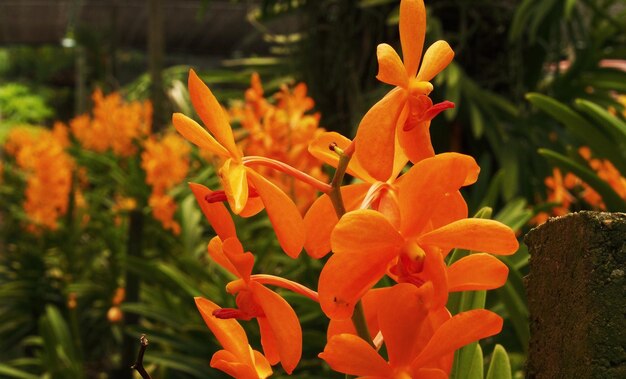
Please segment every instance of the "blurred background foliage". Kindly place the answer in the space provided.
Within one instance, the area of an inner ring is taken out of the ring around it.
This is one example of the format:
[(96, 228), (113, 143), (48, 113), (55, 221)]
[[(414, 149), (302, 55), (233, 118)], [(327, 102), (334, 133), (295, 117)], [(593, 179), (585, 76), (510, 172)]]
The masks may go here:
[[(500, 220), (522, 235), (533, 217), (556, 206), (543, 180), (557, 168), (575, 174), (601, 195), (605, 210), (626, 211), (626, 196), (577, 153), (581, 146), (589, 146), (594, 157), (611, 161), (623, 179), (626, 175), (626, 126), (620, 94), (626, 93), (626, 7), (621, 0), (451, 0), (428, 2), (427, 45), (441, 38), (449, 41), (456, 54), (454, 63), (435, 79), (433, 101), (450, 100), (457, 105), (433, 121), (431, 130), (436, 151), (460, 151), (474, 156), (483, 169), (478, 182), (465, 193), (471, 213)], [(110, 211), (112, 194), (125, 186), (140, 191), (134, 195), (146, 199), (150, 188), (128, 171), (110, 181), (112, 167), (132, 167), (110, 156), (97, 157), (83, 152), (76, 161), (92, 170), (91, 201), (98, 205), (84, 226), (71, 211), (57, 231), (36, 235), (24, 233), (21, 205), (25, 183), (24, 175), (5, 163), (0, 192), (1, 215), (0, 266), (0, 378), (130, 378), (125, 362), (134, 359), (140, 333), (147, 333), (150, 343), (145, 363), (156, 378), (193, 378), (224, 377), (207, 365), (218, 344), (203, 324), (193, 302), (193, 296), (205, 296), (227, 308), (235, 302), (223, 289), (230, 276), (206, 257), (206, 244), (213, 234), (185, 185), (173, 189), (181, 231), (179, 237), (164, 233), (160, 225), (145, 212), (141, 256), (129, 255), (130, 213), (117, 226)], [(398, 48), (398, 0), (262, 0), (249, 2), (248, 19), (268, 47), (262, 52), (240, 50), (208, 59), (181, 54), (167, 60), (162, 73), (162, 90), (168, 101), (154, 111), (169, 120), (173, 111), (193, 114), (185, 85), (190, 61), (223, 104), (242, 98), (253, 72), (259, 72), (267, 95), (276, 92), (283, 82), (305, 82), (321, 116), (320, 126), (352, 136), (364, 112), (390, 89), (377, 81), (376, 45), (385, 41)], [(121, 91), (128, 101), (150, 98), (151, 84), (145, 52), (113, 48), (99, 30), (76, 29), (78, 47), (42, 46), (12, 46), (0, 48), (0, 143), (12, 127), (24, 124), (52, 126), (52, 120), (71, 120), (96, 86), (107, 92)], [(511, 270), (508, 283), (491, 295), (472, 293), (450, 298), (451, 313), (483, 306), (505, 316), (505, 330), (501, 335), (457, 352), (454, 378), (522, 378), (528, 339), (528, 315), (522, 278), (528, 271), (528, 253), (523, 245), (515, 256), (502, 258)], [(314, 288), (322, 263), (303, 254), (295, 261), (281, 254), (266, 217), (237, 220), (241, 243), (256, 255), (255, 271), (282, 275)], [(301, 296), (283, 293), (299, 315), (305, 332), (304, 356), (296, 374), (302, 378), (339, 377), (316, 360), (325, 343), (325, 320), (317, 306)], [(110, 320), (117, 288), (126, 287), (131, 276), (141, 283), (139, 297), (118, 304), (126, 323)], [(195, 150), (189, 180), (217, 188), (216, 174)], [(573, 209), (603, 208), (580, 200), (572, 205)], [(251, 341), (258, 341), (258, 328), (246, 322)], [(279, 33), (271, 26), (285, 22), (295, 26)], [(457, 251), (450, 258), (455, 260), (470, 252)], [(84, 65), (81, 78), (77, 78), (78, 65)], [(203, 0), (206, 7), (219, 1)], [(82, 80), (88, 91), (77, 88)]]

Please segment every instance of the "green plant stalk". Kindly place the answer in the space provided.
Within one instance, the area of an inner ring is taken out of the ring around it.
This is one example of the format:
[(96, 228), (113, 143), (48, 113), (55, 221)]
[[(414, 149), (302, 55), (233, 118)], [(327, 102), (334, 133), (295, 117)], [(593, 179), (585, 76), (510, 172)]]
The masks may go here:
[[(339, 220), (346, 212), (345, 207), (341, 193), (341, 185), (351, 158), (353, 148), (353, 144), (344, 151), (336, 147), (335, 150), (339, 155), (339, 161), (333, 178), (331, 183), (332, 190), (328, 193), (338, 218)], [(373, 347), (375, 347), (368, 329), (362, 303), (359, 299), (356, 305), (352, 317), (352, 321), (359, 336), (366, 341)]]

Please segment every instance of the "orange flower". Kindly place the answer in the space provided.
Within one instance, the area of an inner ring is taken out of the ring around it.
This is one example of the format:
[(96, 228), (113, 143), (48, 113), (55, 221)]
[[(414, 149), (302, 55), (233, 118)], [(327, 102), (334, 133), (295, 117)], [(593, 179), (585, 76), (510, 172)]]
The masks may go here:
[(26, 172), (26, 181), (25, 198), (23, 206), (29, 222), (28, 229), (33, 232), (39, 232), (42, 228), (53, 230), (58, 229), (58, 219), (66, 213), (68, 209), (74, 165), (72, 158), (66, 153), (62, 144), (51, 131), (43, 130), (35, 131), (30, 129), (15, 128), (10, 133), (7, 139), (6, 150), (8, 154), (13, 155), (18, 166)]
[(112, 150), (116, 155), (126, 157), (133, 155), (136, 151), (135, 142), (149, 134), (151, 129), (152, 107), (150, 102), (136, 102), (124, 103), (119, 93), (112, 93), (106, 96), (98, 88), (92, 96), (94, 102), (93, 119), (87, 114), (78, 116), (70, 121), (70, 127), (74, 135), (83, 147), (98, 152)]
[(399, 379), (420, 378), (447, 378), (450, 370), (454, 351), (467, 344), (498, 333), (502, 327), (502, 319), (492, 312), (485, 310), (472, 310), (441, 320), (438, 315), (430, 312), (419, 299), (419, 291), (415, 286), (408, 284), (398, 284), (388, 290), (387, 295), (380, 302), (380, 306), (377, 312), (377, 319), (390, 361), (381, 357), (374, 348), (361, 338), (353, 334), (338, 334), (331, 337), (324, 350), (319, 356), (327, 362), (333, 370), (358, 377)]
[(413, 283), (429, 294), (429, 306), (436, 308), (445, 306), (449, 291), (495, 288), (503, 284), (508, 272), (501, 262), (485, 254), (477, 254), (469, 256), (446, 269), (443, 259), (453, 247), (498, 254), (513, 254), (517, 249), (518, 243), (512, 230), (498, 221), (479, 219), (467, 219), (467, 209), (464, 202), (457, 204), (455, 195), (461, 186), (475, 182), (479, 169), (472, 157), (454, 153), (447, 153), (420, 161), (405, 174), (399, 186), (398, 199), (401, 213), (399, 223), (395, 224), (378, 211), (363, 209), (350, 212), (340, 219), (331, 236), (333, 254), (322, 270), (319, 281), (320, 304), (324, 312), (332, 319), (350, 318), (357, 301), (388, 271), (396, 281)]
[(216, 352), (213, 356), (210, 363), (211, 367), (218, 369), (235, 378), (242, 379), (263, 379), (269, 377), (272, 373), (271, 367), (267, 359), (259, 352), (251, 348), (244, 330), (235, 319), (220, 319), (213, 316), (213, 313), (220, 310), (219, 306), (204, 298), (196, 297), (195, 302), (198, 309), (207, 326), (213, 333), (224, 349)]
[[(180, 113), (174, 113), (173, 118), (174, 126), (184, 137), (201, 148), (205, 149), (222, 158), (223, 162), (219, 171), (220, 179), (224, 189), (222, 193), (225, 197), (234, 213), (244, 216), (258, 212), (258, 202), (250, 202), (249, 198), (258, 196), (266, 209), (281, 246), (286, 253), (292, 257), (298, 257), (304, 242), (304, 229), (301, 215), (292, 200), (275, 185), (246, 165), (255, 163), (270, 165), (278, 169), (289, 169), (280, 163), (260, 157), (245, 159), (236, 145), (231, 127), (228, 122), (226, 113), (221, 107), (209, 89), (191, 69), (189, 80), (189, 89), (192, 102), (198, 114), (211, 133), (190, 118)], [(223, 200), (219, 193), (217, 197), (204, 200), (214, 202)]]
[(420, 68), (420, 63), (426, 28), (426, 13), (423, 0), (402, 0), (400, 6), (400, 16), (399, 27), (404, 63), (394, 49), (386, 44), (379, 44), (377, 51), (379, 70), (377, 78), (383, 82), (396, 86), (381, 100), (370, 109), (361, 121), (356, 137), (356, 156), (370, 174), (377, 179), (386, 180), (392, 171), (396, 138), (410, 160), (415, 163), (420, 160), (434, 155), (429, 133), (430, 121), (443, 110), (453, 107), (453, 103), (446, 101), (435, 105), (428, 96), (433, 89), (430, 81), (452, 61), (454, 53), (446, 41), (437, 41), (427, 49)]
[[(398, 176), (408, 160), (401, 150), (396, 149), (393, 170), (389, 178), (382, 182), (375, 179), (366, 172), (356, 156), (352, 156), (347, 169), (347, 173), (365, 182), (342, 187), (341, 191), (346, 211), (351, 211), (360, 207), (365, 208), (370, 207), (385, 213), (390, 219), (397, 219), (399, 215), (399, 210), (397, 206), (397, 188), (396, 184)], [(330, 235), (338, 220), (329, 197), (325, 193), (313, 203), (304, 217), (306, 232), (305, 249), (309, 255), (315, 258), (321, 258), (331, 250), (330, 241)], [(347, 138), (335, 132), (326, 132), (318, 136), (309, 146), (309, 150), (314, 157), (336, 168), (340, 157), (328, 147), (339, 148), (345, 152), (353, 148), (353, 143)]]
[(234, 318), (246, 320), (256, 318), (260, 328), (261, 336), (261, 341), (265, 355), (272, 366), (280, 361), (286, 372), (291, 373), (300, 360), (302, 349), (302, 333), (299, 321), (297, 316), (289, 304), (280, 296), (267, 288), (263, 284), (275, 285), (293, 290), (311, 298), (317, 301), (317, 294), (298, 284), (279, 277), (268, 275), (250, 275), (254, 264), (254, 256), (249, 252), (244, 252), (242, 245), (235, 236), (222, 241), (219, 237), (213, 237), (208, 246), (209, 254), (214, 261), (239, 278), (228, 284), (226, 288), (229, 293), (237, 295), (236, 300), (238, 309), (221, 309), (212, 313), (217, 317), (225, 319)]

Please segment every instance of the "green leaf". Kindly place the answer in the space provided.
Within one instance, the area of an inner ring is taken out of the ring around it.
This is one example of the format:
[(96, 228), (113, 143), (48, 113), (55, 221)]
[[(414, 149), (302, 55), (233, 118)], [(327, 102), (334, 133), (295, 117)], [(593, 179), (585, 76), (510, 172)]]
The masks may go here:
[(511, 367), (508, 355), (505, 349), (501, 345), (497, 344), (494, 349), (489, 367), (487, 374), (486, 379), (512, 379)]
[(539, 153), (547, 158), (563, 169), (573, 173), (589, 185), (602, 196), (603, 201), (608, 211), (615, 212), (626, 212), (626, 200), (622, 199), (612, 188), (609, 184), (597, 176), (594, 172), (587, 168), (562, 155), (547, 149), (539, 149)]
[(626, 172), (626, 161), (617, 149), (611, 149), (615, 144), (612, 138), (604, 133), (576, 112), (564, 104), (547, 96), (535, 93), (530, 93), (525, 96), (531, 103), (550, 115), (565, 126), (580, 142), (588, 145), (597, 155), (610, 160), (621, 172)]
[(30, 379), (37, 379), (40, 377), (21, 370), (19, 370), (8, 365), (0, 363), (0, 376), (4, 377), (5, 375), (9, 378)]
[[(624, 153), (626, 145), (626, 123), (622, 121), (597, 104), (583, 99), (577, 99), (576, 104), (578, 108), (596, 120), (598, 127), (604, 129), (605, 133), (614, 138), (615, 142), (619, 145), (624, 159), (626, 159), (626, 153)], [(626, 172), (622, 172), (622, 176), (626, 176)]]
[(471, 364), (467, 373), (463, 379), (484, 379), (484, 365), (483, 354), (482, 349), (478, 343), (475, 349), (473, 358)]

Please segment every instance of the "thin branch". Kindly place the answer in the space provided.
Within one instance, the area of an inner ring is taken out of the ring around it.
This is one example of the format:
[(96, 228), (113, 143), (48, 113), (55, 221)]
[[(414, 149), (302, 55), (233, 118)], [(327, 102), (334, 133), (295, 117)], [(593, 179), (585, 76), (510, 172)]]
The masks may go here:
[(136, 362), (130, 368), (137, 371), (143, 379), (152, 379), (148, 373), (143, 366), (143, 357), (149, 343), (145, 335), (141, 335), (140, 340), (141, 347), (138, 354)]

